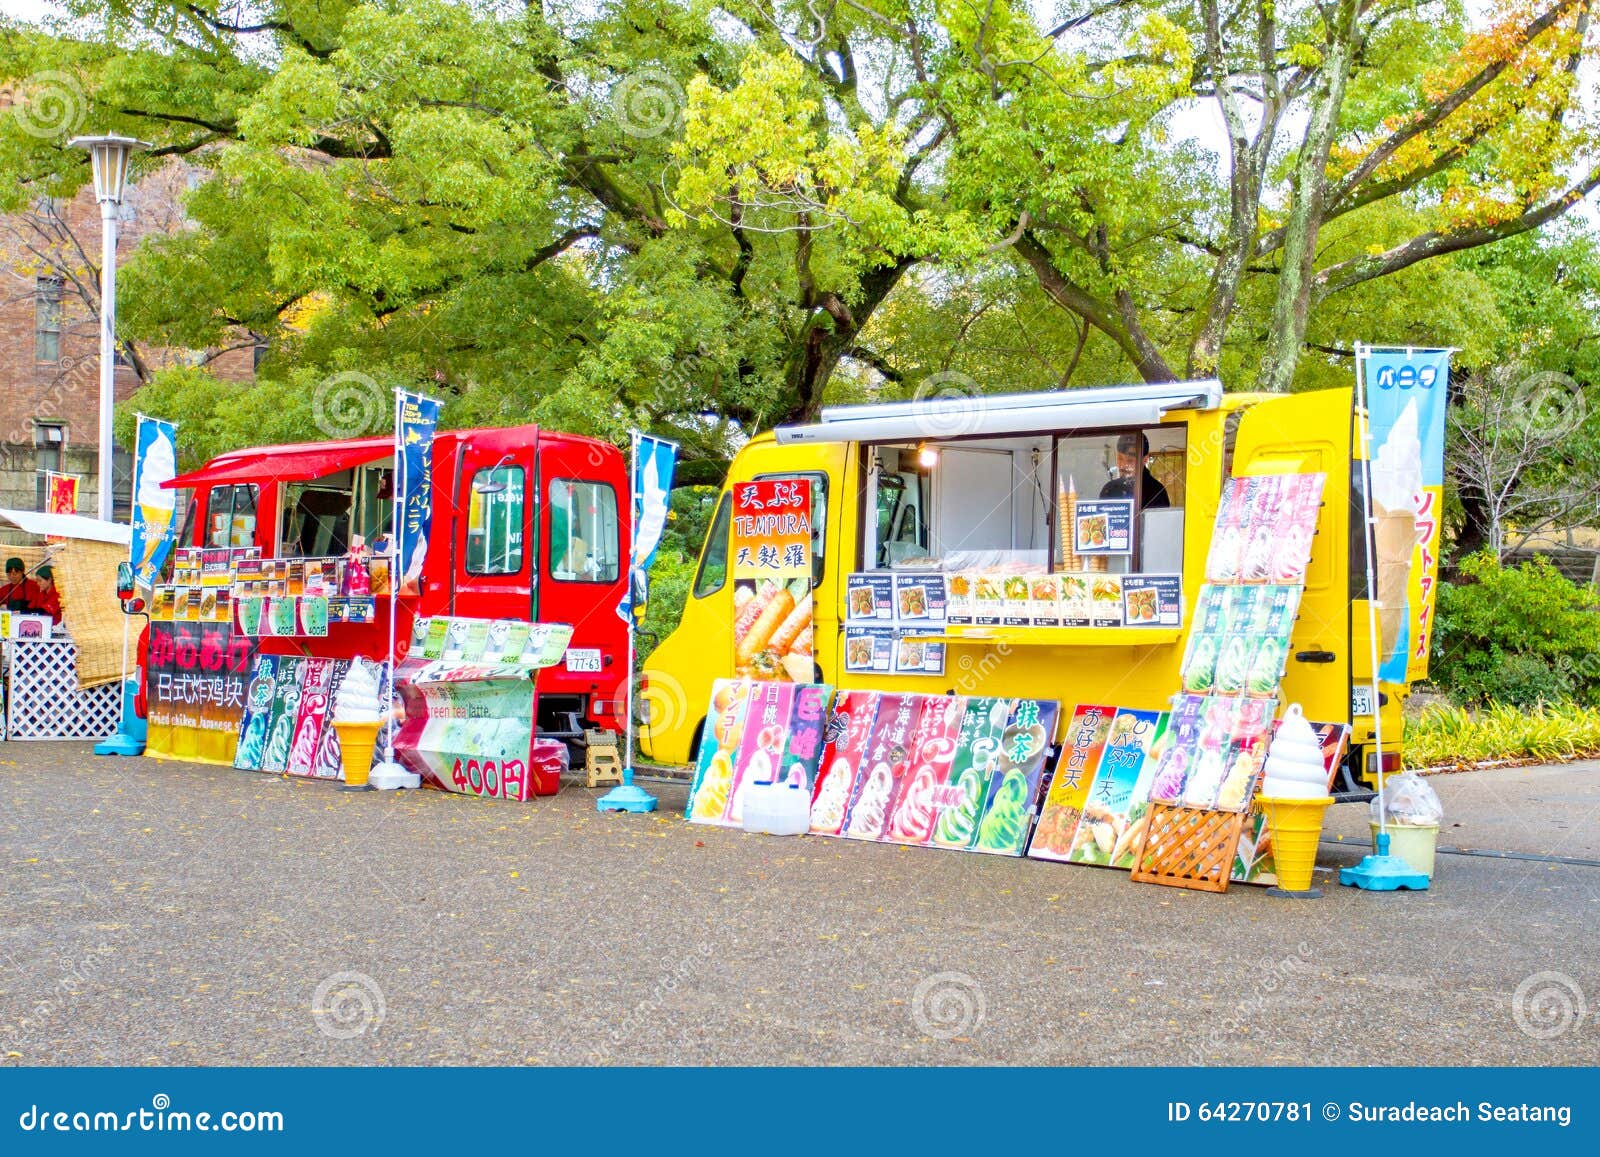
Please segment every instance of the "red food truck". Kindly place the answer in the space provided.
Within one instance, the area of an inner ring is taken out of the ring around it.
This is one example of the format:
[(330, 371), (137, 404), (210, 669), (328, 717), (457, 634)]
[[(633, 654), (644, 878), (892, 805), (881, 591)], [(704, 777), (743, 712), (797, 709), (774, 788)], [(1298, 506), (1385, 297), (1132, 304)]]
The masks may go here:
[[(564, 662), (539, 674), (537, 720), (540, 734), (572, 741), (587, 727), (623, 729), (627, 694), (627, 633), (617, 609), (629, 579), (626, 558), (631, 516), (626, 465), (622, 453), (608, 442), (526, 426), (437, 432), (432, 449), (434, 508), (419, 595), (399, 597), (396, 609), (396, 659), (405, 658), (416, 614), (571, 623), (575, 631)], [(357, 535), (369, 546), (390, 533), (395, 473), (393, 438), (381, 437), (257, 447), (225, 453), (167, 485), (193, 491), (178, 544), (204, 548), (259, 547), (266, 558), (325, 557), (344, 555)], [(260, 638), (262, 653), (311, 654), (326, 658), (383, 657), (388, 643), (388, 598), (379, 598), (375, 622), (332, 624), (326, 639)]]

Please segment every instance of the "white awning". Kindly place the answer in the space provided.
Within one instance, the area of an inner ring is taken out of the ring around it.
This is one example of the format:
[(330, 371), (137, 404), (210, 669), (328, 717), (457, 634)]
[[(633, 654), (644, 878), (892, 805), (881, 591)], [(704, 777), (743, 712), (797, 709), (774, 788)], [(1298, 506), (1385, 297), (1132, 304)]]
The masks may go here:
[(14, 526), (26, 533), (35, 535), (127, 545), (131, 544), (131, 528), (125, 524), (103, 521), (85, 516), (5, 509), (0, 509), (0, 522)]
[(963, 395), (825, 408), (818, 424), (777, 428), (775, 438), (781, 444), (857, 441), (910, 441), (1157, 425), (1168, 411), (1183, 409), (1210, 410), (1219, 407), (1223, 390), (1218, 380), (1095, 388), (1013, 395)]

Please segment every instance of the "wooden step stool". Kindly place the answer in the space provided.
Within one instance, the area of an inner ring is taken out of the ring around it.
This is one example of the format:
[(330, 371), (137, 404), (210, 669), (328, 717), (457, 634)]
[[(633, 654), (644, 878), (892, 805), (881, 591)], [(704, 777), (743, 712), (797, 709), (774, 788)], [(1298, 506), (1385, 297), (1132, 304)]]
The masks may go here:
[(588, 787), (593, 788), (606, 784), (621, 784), (623, 765), (618, 746), (618, 737), (616, 733), (604, 730), (587, 730), (585, 734), (586, 740), (586, 766)]

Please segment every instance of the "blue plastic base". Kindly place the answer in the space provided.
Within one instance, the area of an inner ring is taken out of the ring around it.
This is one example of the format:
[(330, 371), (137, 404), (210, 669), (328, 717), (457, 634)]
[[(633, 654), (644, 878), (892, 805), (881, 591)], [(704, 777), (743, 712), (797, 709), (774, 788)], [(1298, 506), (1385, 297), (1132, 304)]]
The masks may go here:
[(137, 715), (134, 704), (138, 688), (135, 680), (131, 678), (124, 682), (122, 722), (117, 732), (95, 746), (94, 753), (101, 756), (139, 757), (144, 753), (148, 731), (147, 721)]
[(1405, 859), (1388, 854), (1390, 838), (1387, 832), (1380, 832), (1376, 842), (1376, 854), (1366, 856), (1358, 865), (1340, 870), (1340, 885), (1375, 891), (1393, 891), (1401, 889), (1428, 890), (1430, 880), (1426, 874), (1416, 871)]
[(99, 756), (114, 756), (137, 757), (142, 755), (146, 746), (144, 741), (119, 732), (94, 746), (94, 753)]
[(656, 810), (658, 806), (658, 800), (645, 790), (633, 784), (633, 768), (626, 768), (623, 772), (623, 784), (615, 788), (596, 801), (597, 811), (621, 811), (637, 813), (647, 813)]

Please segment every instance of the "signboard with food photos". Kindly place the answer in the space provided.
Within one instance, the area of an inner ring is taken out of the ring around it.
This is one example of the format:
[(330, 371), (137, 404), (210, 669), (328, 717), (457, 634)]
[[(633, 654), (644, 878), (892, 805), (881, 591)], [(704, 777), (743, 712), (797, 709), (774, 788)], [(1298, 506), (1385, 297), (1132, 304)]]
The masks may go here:
[(801, 683), (810, 682), (814, 675), (812, 612), (812, 484), (805, 478), (743, 481), (734, 486), (730, 547), (733, 571), (735, 619), (733, 629), (736, 676)]

